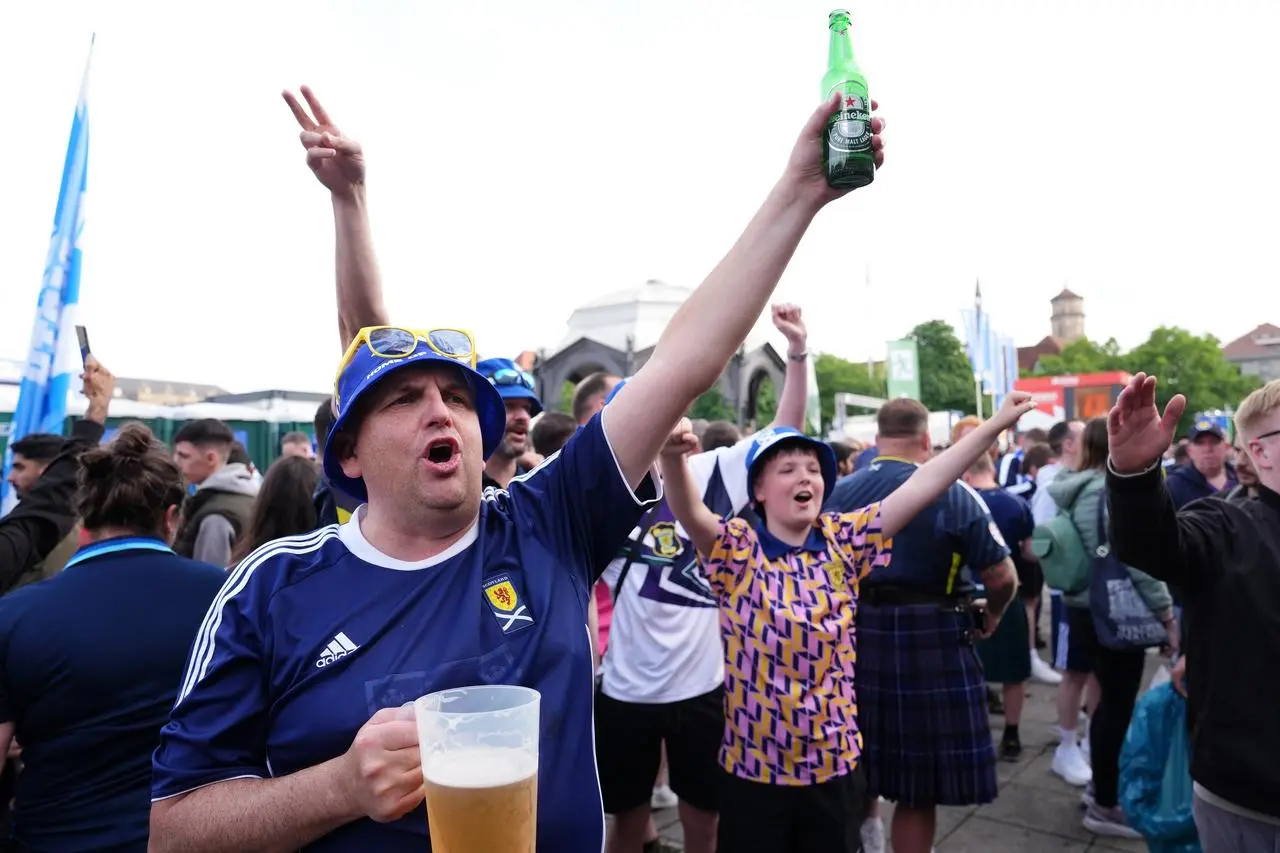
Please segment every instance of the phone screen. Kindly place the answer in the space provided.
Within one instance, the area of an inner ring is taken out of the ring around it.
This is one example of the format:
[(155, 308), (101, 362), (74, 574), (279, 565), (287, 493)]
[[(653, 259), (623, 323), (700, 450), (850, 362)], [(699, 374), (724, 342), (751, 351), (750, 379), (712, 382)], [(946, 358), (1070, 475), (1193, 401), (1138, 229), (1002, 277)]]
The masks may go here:
[(80, 351), (82, 356), (82, 362), (86, 362), (90, 352), (89, 343), (86, 328), (78, 324), (75, 328), (79, 344)]

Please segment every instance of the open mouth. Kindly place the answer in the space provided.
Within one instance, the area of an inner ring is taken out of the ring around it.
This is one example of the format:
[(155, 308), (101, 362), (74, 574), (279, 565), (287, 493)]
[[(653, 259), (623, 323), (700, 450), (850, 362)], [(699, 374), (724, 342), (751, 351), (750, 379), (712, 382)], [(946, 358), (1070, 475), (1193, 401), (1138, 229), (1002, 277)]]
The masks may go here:
[(446, 437), (432, 440), (426, 448), (425, 457), (430, 463), (437, 465), (446, 465), (453, 461), (460, 451), (456, 439)]
[(793, 499), (799, 504), (802, 505), (806, 504), (814, 498), (813, 493), (809, 491), (800, 491), (795, 494)]

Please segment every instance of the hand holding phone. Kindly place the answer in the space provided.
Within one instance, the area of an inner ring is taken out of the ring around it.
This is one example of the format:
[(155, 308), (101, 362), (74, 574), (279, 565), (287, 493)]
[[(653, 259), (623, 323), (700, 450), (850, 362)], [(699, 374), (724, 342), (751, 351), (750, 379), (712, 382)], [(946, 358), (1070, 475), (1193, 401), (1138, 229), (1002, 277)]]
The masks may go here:
[(75, 328), (79, 344), (80, 351), (82, 356), (82, 364), (87, 365), (87, 360), (91, 353), (86, 328), (81, 325), (76, 325)]

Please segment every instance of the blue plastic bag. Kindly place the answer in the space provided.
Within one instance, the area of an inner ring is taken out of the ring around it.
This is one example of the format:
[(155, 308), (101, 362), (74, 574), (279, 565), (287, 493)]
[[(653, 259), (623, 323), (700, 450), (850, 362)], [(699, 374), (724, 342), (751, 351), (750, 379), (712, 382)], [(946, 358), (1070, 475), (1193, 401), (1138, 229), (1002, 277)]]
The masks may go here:
[(1120, 757), (1119, 801), (1131, 826), (1146, 838), (1151, 853), (1202, 853), (1193, 817), (1193, 788), (1189, 769), (1190, 751), (1186, 726), (1185, 700), (1174, 690), (1170, 682), (1150, 689), (1138, 700)]

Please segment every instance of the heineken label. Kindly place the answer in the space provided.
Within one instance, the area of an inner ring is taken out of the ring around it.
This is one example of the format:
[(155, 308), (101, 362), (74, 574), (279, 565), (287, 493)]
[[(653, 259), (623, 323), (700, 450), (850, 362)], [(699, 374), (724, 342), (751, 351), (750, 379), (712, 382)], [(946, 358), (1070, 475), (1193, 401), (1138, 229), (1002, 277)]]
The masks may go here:
[(872, 135), (869, 105), (865, 97), (857, 92), (848, 90), (853, 87), (846, 87), (839, 110), (829, 119), (827, 133), (827, 143), (831, 150), (849, 153), (861, 153), (870, 151)]

